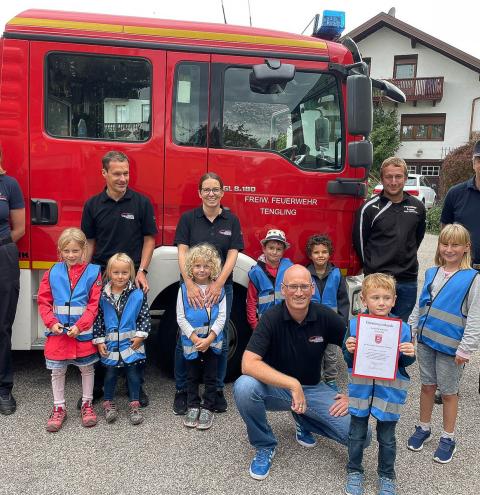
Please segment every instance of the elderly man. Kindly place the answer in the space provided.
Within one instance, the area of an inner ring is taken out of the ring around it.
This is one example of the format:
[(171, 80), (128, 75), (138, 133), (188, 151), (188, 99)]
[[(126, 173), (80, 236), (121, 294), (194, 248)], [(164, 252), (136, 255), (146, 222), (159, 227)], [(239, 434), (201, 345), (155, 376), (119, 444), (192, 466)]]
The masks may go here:
[(235, 382), (234, 395), (237, 407), (246, 425), (250, 443), (256, 450), (256, 454), (250, 465), (250, 475), (255, 479), (261, 480), (268, 476), (277, 441), (267, 421), (266, 411), (292, 411), (295, 417), (297, 442), (306, 447), (312, 447), (317, 443), (311, 432), (319, 434), (345, 445), (348, 438), (350, 418), (347, 414), (348, 398), (320, 382), (320, 375), (322, 356), (328, 344), (342, 345), (346, 324), (335, 312), (323, 305), (310, 302), (315, 290), (311, 276), (304, 266), (294, 265), (286, 271), (281, 289), (285, 300), (265, 313), (254, 331), (244, 354), (242, 364), (243, 375)]
[[(131, 257), (135, 265), (136, 273), (135, 284), (146, 293), (149, 289), (147, 277), (148, 267), (152, 257), (155, 245), (155, 236), (157, 232), (153, 206), (150, 200), (141, 194), (128, 188), (130, 170), (128, 157), (124, 153), (117, 151), (110, 151), (102, 158), (102, 174), (106, 183), (105, 189), (100, 193), (88, 199), (84, 206), (81, 227), (87, 238), (89, 247), (88, 261), (101, 265), (103, 272), (110, 257), (115, 253), (124, 252)], [(95, 376), (94, 398), (99, 398), (102, 394), (104, 369), (98, 366)], [(143, 388), (143, 364), (142, 369), (142, 387), (140, 393), (140, 403), (143, 408), (148, 405), (149, 399)]]

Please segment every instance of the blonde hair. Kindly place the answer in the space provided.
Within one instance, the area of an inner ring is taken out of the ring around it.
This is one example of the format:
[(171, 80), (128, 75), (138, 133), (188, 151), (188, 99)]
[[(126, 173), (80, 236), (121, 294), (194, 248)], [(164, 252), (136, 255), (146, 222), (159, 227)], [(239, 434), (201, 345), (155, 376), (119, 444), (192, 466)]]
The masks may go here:
[(205, 260), (211, 271), (210, 278), (213, 280), (217, 278), (221, 271), (221, 259), (215, 247), (209, 244), (200, 244), (191, 248), (186, 255), (185, 264), (185, 269), (188, 276), (193, 279), (193, 274), (192, 270), (194, 263), (200, 259)]
[(83, 231), (74, 227), (64, 229), (61, 233), (57, 243), (57, 247), (60, 258), (61, 258), (61, 252), (70, 242), (74, 242), (78, 244), (83, 252), (82, 259), (84, 259), (86, 252), (87, 243), (87, 239)]
[(460, 224), (456, 223), (445, 225), (440, 234), (438, 240), (437, 248), (434, 261), (437, 266), (441, 266), (445, 265), (445, 261), (441, 256), (439, 250), (440, 244), (445, 244), (452, 243), (467, 246), (469, 249), (464, 254), (460, 263), (460, 269), (466, 269), (471, 268), (472, 259), (471, 258), (471, 239), (468, 230)]
[(4, 175), (6, 174), (6, 170), (2, 168), (3, 153), (2, 148), (0, 145), (0, 175)]
[(134, 283), (135, 277), (135, 268), (133, 260), (125, 253), (119, 253), (114, 254), (110, 257), (107, 263), (105, 271), (104, 280), (111, 280), (111, 275), (113, 264), (119, 262), (125, 263), (129, 265), (130, 275), (130, 281)]
[(390, 275), (379, 273), (374, 273), (365, 277), (362, 283), (361, 295), (365, 298), (369, 290), (381, 288), (389, 292), (394, 296), (396, 295), (396, 286), (394, 277)]
[(405, 177), (408, 177), (408, 169), (406, 163), (403, 159), (396, 157), (390, 157), (386, 159), (385, 159), (381, 165), (380, 170), (380, 177), (383, 178), (383, 172), (386, 167), (391, 166), (397, 167), (402, 169), (402, 171)]

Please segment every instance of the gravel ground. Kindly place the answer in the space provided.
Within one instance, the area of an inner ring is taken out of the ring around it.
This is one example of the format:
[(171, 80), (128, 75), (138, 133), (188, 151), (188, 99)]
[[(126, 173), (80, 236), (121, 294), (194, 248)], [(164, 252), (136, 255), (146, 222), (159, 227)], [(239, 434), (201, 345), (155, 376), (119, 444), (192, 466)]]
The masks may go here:
[[(64, 428), (58, 434), (48, 434), (44, 428), (51, 405), (49, 375), (44, 366), (42, 353), (33, 352), (14, 352), (16, 375), (15, 393), (18, 403), (18, 412), (10, 417), (0, 416), (1, 453), (0, 458), (1, 481), (0, 494), (127, 494), (140, 491), (146, 494), (285, 494), (343, 494), (346, 449), (320, 437), (316, 448), (306, 449), (295, 443), (293, 421), (288, 413), (270, 414), (272, 427), (279, 439), (279, 445), (270, 476), (262, 482), (252, 480), (247, 473), (253, 451), (247, 441), (244, 425), (235, 409), (229, 384), (226, 393), (230, 408), (227, 413), (216, 416), (213, 428), (205, 432), (187, 430), (171, 412), (171, 403), (174, 391), (173, 381), (160, 375), (155, 367), (148, 368), (146, 386), (152, 402), (145, 412), (145, 423), (136, 427), (130, 426), (126, 414), (127, 401), (123, 394), (120, 400), (121, 416), (115, 424), (107, 425), (102, 417), (96, 428), (86, 429), (81, 426), (75, 403), (80, 391), (80, 383), (77, 370), (70, 369), (67, 378), (67, 401), (69, 416)], [(418, 417), (419, 385), (417, 364), (411, 367), (412, 382), (408, 401), (397, 430), (398, 452), (397, 456), (398, 492), (404, 495), (477, 494), (480, 490), (477, 423), (479, 418), (478, 372), (480, 359), (476, 356), (466, 368), (462, 384), (457, 439), (458, 449), (453, 461), (445, 466), (434, 463), (432, 457), (441, 428), (441, 406), (435, 406), (433, 424), (435, 440), (419, 453), (409, 452), (404, 445)], [(366, 495), (375, 494), (377, 449), (375, 441), (364, 456), (367, 479)], [(421, 271), (432, 264), (437, 237), (427, 235), (420, 251)], [(343, 388), (346, 381), (343, 367)]]

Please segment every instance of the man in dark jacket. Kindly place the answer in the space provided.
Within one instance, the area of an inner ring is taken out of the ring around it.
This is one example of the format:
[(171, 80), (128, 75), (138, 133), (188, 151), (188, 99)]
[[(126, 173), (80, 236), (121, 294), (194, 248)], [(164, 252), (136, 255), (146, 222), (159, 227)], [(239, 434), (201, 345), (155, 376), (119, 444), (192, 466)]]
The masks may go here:
[(397, 300), (391, 312), (406, 322), (416, 302), (418, 269), (417, 251), (424, 237), (426, 226), (426, 211), (422, 202), (405, 192), (404, 188), (408, 173), (405, 161), (395, 157), (390, 157), (383, 162), (380, 169), (381, 180), (383, 185), (383, 191), (366, 202), (357, 212), (356, 220), (353, 231), (353, 241), (355, 249), (363, 265), (363, 271), (365, 275), (377, 272), (384, 273), (394, 276), (396, 280)]

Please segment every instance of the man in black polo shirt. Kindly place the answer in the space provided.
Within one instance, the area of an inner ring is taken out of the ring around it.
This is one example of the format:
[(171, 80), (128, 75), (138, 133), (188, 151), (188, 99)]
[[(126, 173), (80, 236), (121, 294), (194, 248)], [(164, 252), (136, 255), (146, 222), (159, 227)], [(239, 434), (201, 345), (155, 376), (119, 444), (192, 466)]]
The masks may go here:
[(473, 268), (480, 270), (480, 223), (479, 219), (480, 207), (480, 140), (474, 144), (472, 161), (475, 174), (471, 179), (456, 185), (449, 190), (445, 198), (441, 216), (441, 223), (444, 225), (456, 222), (461, 224), (470, 232), (472, 244), (472, 248)]
[(268, 476), (277, 441), (267, 421), (266, 411), (293, 411), (297, 428), (296, 439), (303, 446), (312, 447), (317, 443), (311, 432), (322, 435), (342, 444), (347, 445), (350, 418), (348, 414), (348, 398), (320, 382), (322, 356), (328, 343), (342, 346), (346, 323), (335, 312), (321, 304), (310, 303), (315, 290), (310, 273), (301, 265), (294, 265), (285, 272), (282, 293), (285, 299), (282, 303), (271, 308), (263, 315), (248, 344), (242, 360), (243, 375), (234, 384), (234, 395), (238, 410), (246, 424), (249, 441), (256, 450), (256, 454), (250, 466), (250, 476), (260, 480)]
[[(146, 293), (149, 288), (146, 276), (153, 253), (157, 231), (152, 203), (148, 198), (128, 188), (129, 178), (129, 163), (128, 158), (124, 153), (116, 151), (110, 151), (102, 158), (102, 174), (106, 182), (106, 188), (99, 194), (88, 199), (84, 206), (82, 217), (81, 227), (87, 238), (89, 246), (87, 260), (100, 265), (104, 271), (109, 258), (115, 253), (124, 252), (132, 258), (137, 272), (135, 280), (136, 285)], [(98, 398), (101, 393), (100, 389), (103, 385), (103, 374), (97, 366), (94, 395)], [(141, 387), (140, 400), (142, 406), (148, 405), (148, 397)]]

